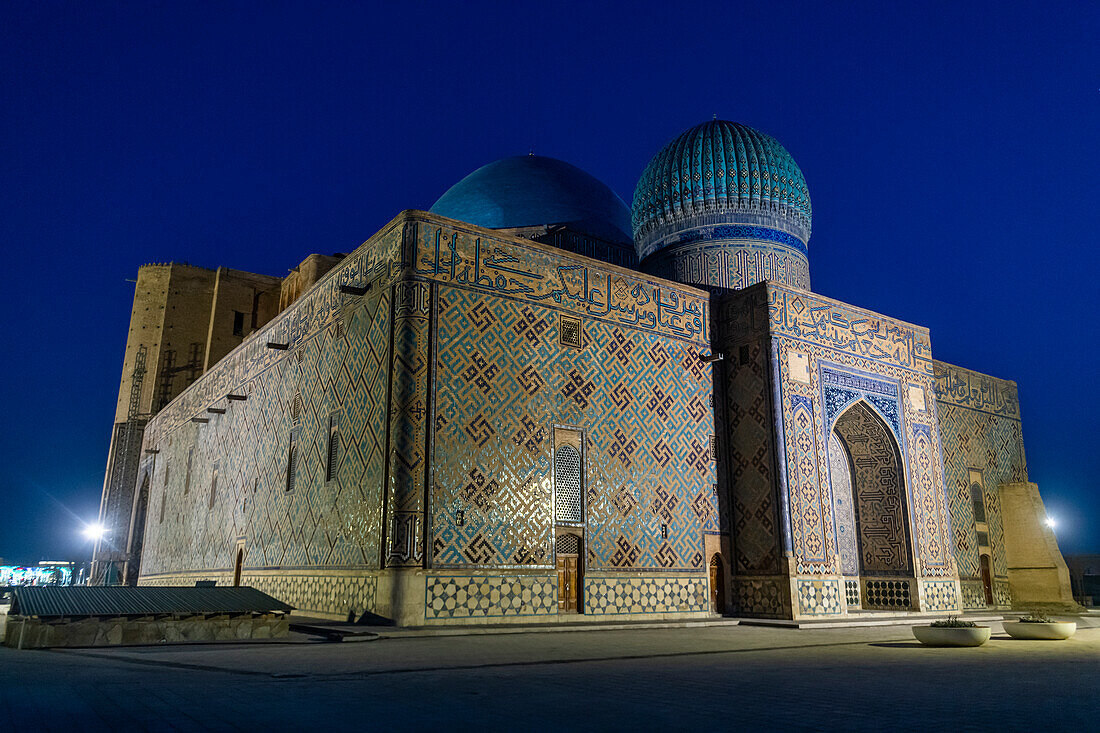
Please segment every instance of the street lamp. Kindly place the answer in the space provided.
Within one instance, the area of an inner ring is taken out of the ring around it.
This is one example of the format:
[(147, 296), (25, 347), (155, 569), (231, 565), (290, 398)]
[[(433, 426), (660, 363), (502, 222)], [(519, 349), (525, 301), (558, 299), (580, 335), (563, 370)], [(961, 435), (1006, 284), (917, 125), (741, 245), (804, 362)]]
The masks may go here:
[(82, 568), (81, 573), (81, 584), (85, 584), (89, 582), (91, 578), (92, 564), (94, 562), (96, 549), (101, 541), (107, 533), (107, 530), (102, 523), (94, 522), (85, 525), (82, 531), (84, 538), (91, 543), (91, 553), (88, 563), (88, 574), (86, 577)]
[(105, 527), (99, 523), (93, 523), (85, 526), (83, 530), (83, 534), (86, 539), (93, 541), (99, 541), (106, 533)]

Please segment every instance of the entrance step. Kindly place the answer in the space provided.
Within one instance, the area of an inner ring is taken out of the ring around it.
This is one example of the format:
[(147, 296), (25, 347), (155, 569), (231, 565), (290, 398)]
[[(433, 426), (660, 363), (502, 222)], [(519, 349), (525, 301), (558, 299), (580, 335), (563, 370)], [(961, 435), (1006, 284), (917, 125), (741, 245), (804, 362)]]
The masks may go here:
[[(947, 614), (925, 614), (887, 611), (881, 612), (865, 611), (838, 618), (793, 620), (779, 619), (745, 618), (740, 619), (741, 625), (801, 629), (817, 629), (884, 626), (910, 626), (926, 624), (946, 618)], [(981, 623), (1004, 620), (1002, 615), (976, 613), (978, 614), (959, 614), (959, 619)]]

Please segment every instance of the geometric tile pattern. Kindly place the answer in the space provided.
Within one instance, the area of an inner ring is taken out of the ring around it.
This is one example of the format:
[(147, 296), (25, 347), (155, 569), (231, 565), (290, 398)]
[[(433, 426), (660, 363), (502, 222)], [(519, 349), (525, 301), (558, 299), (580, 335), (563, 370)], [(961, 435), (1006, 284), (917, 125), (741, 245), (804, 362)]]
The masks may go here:
[[(323, 573), (287, 573), (243, 572), (241, 578), (241, 585), (255, 588), (292, 606), (303, 613), (334, 613), (356, 617), (377, 607), (377, 578), (372, 575), (345, 574), (329, 572)], [(215, 580), (219, 586), (232, 585), (232, 572), (218, 573), (203, 572), (199, 573), (172, 573), (154, 576), (142, 576), (140, 586), (193, 586), (196, 580)]]
[(553, 309), (444, 285), (439, 291), (438, 340), (432, 497), (433, 566), (552, 566), (551, 420), (585, 430), (585, 511), (589, 569), (703, 569), (702, 535), (718, 531), (713, 462), (709, 454), (709, 436), (714, 432), (710, 409), (710, 368), (698, 359), (699, 346), (636, 329), (627, 329), (595, 319), (583, 319), (580, 349), (559, 344), (559, 321)]
[[(171, 471), (166, 485), (164, 522), (149, 521), (142, 574), (195, 570), (232, 570), (239, 538), (245, 540), (244, 572), (256, 567), (307, 568), (378, 568), (380, 557), (381, 509), (386, 433), (390, 330), (390, 283), (402, 238), (400, 225), (383, 231), (340, 264), (331, 275), (212, 368), (156, 416), (146, 432), (144, 447), (161, 451), (151, 457), (157, 488), (163, 486), (166, 465), (184, 466), (193, 447), (189, 493), (185, 493), (186, 470)], [(331, 413), (342, 408), (341, 449), (334, 481), (324, 481)], [(293, 491), (286, 491), (290, 434), (297, 435), (297, 467)], [(363, 285), (374, 282), (364, 297), (340, 293), (340, 284)], [(216, 496), (209, 502), (215, 465), (219, 471)], [(292, 344), (289, 350), (267, 349), (268, 341)], [(226, 401), (228, 392), (247, 396), (244, 401)], [(198, 414), (210, 420), (200, 425), (189, 420)], [(206, 413), (206, 407), (225, 408), (225, 414)]]
[(824, 501), (826, 494), (822, 489), (817, 429), (811, 397), (793, 393), (785, 405), (784, 420), (789, 427), (787, 435), (790, 489), (791, 518), (792, 532), (799, 540), (798, 573), (835, 573), (834, 550), (831, 546), (830, 535), (835, 536), (835, 528), (830, 507)]
[(863, 573), (876, 574), (894, 572), (911, 573), (912, 566), (910, 558), (905, 491), (896, 441), (885, 423), (864, 401), (857, 401), (843, 413), (836, 423), (833, 431), (843, 443), (851, 457), (852, 474), (860, 553), (860, 568)]
[(557, 613), (558, 593), (556, 576), (497, 575), (493, 576), (428, 576), (426, 583), (425, 614), (427, 620), (449, 618), (473, 618), (503, 616), (526, 616)]
[(735, 600), (735, 607), (741, 615), (764, 617), (768, 616), (777, 617), (782, 616), (784, 612), (783, 593), (779, 585), (782, 581), (778, 578), (735, 578), (733, 584)]
[(426, 450), (430, 369), (429, 323), (431, 308), (431, 291), (428, 283), (416, 281), (400, 281), (394, 287), (393, 363), (391, 376), (390, 425), (390, 452), (387, 506), (387, 536), (388, 542), (386, 564), (390, 566), (420, 566), (424, 561), (422, 517), (427, 465)]
[(731, 502), (731, 532), (734, 552), (735, 574), (777, 572), (780, 553), (776, 511), (770, 391), (766, 374), (767, 358), (764, 339), (755, 339), (751, 343), (724, 347), (732, 359), (724, 368), (725, 382), (724, 387), (726, 430), (728, 448), (726, 457), (729, 486), (726, 490)]
[[(782, 283), (802, 289), (808, 289), (810, 285), (808, 261), (805, 255), (796, 248), (769, 244), (759, 240), (730, 238), (719, 241), (701, 242), (675, 246), (651, 257), (647, 263), (647, 270), (658, 276), (681, 282), (740, 289), (764, 280)], [(761, 233), (768, 232), (784, 233), (765, 228), (744, 227)], [(697, 230), (691, 234), (705, 234), (707, 230)], [(800, 248), (802, 243), (794, 240)]]
[(864, 584), (863, 604), (864, 608), (872, 608), (894, 610), (908, 609), (912, 606), (911, 579), (893, 579), (889, 580), (865, 579)]
[(850, 609), (860, 607), (860, 583), (858, 579), (845, 579), (845, 596), (846, 606)]
[(585, 578), (585, 614), (654, 613), (687, 612), (705, 611), (709, 608), (707, 580), (698, 576), (656, 577), (645, 576), (628, 578)]
[[(1007, 569), (1003, 540), (1003, 528), (997, 488), (1001, 483), (1026, 482), (1028, 478), (1022, 439), (1018, 398), (1015, 384), (941, 362), (935, 362), (935, 387), (943, 449), (944, 471), (952, 517), (954, 548), (960, 578), (972, 580), (980, 578), (978, 544), (970, 495), (970, 470), (979, 470), (983, 475), (984, 495), (994, 576), (1007, 577)], [(983, 592), (980, 606), (985, 608)]]
[(995, 580), (993, 586), (993, 592), (995, 604), (1000, 607), (1007, 607), (1011, 605), (1010, 583), (1006, 580)]
[(962, 580), (960, 582), (963, 604), (964, 609), (979, 609), (983, 610), (987, 608), (982, 581)]
[(842, 613), (840, 580), (810, 580), (798, 579), (797, 586), (799, 612), (804, 615), (836, 615)]
[[(838, 554), (840, 558), (841, 573), (848, 576), (855, 576), (859, 574), (859, 552), (855, 514), (855, 499), (852, 490), (851, 468), (848, 456), (835, 431), (829, 435), (829, 458), (830, 480), (836, 510), (835, 514)], [(858, 580), (856, 586), (858, 596)]]
[[(921, 409), (909, 402), (910, 384), (926, 391), (932, 388), (932, 365), (928, 331), (818, 296), (770, 284), (746, 291), (743, 297), (755, 299), (754, 307), (767, 306), (769, 313), (769, 329), (776, 336), (786, 442), (785, 451), (791, 508), (792, 542), (799, 572), (809, 574), (838, 572), (840, 563), (833, 546), (835, 526), (829, 502), (821, 504), (822, 512), (815, 511), (821, 494), (814, 495), (812, 475), (827, 476), (828, 457), (822, 372), (837, 368), (897, 386), (896, 395), (907, 395), (898, 406), (899, 444), (903, 461), (900, 472), (910, 478), (909, 503), (912, 510), (913, 550), (919, 558), (923, 574), (952, 577), (954, 569), (949, 547), (950, 522), (943, 490), (943, 473), (938, 464), (939, 438), (935, 406), (930, 404)], [(808, 356), (810, 384), (789, 378), (788, 354), (792, 349)], [(889, 395), (872, 393), (865, 399), (894, 423), (891, 406), (883, 401)], [(842, 409), (844, 401), (832, 398), (833, 409)], [(841, 388), (855, 391), (852, 384), (836, 384)], [(829, 529), (823, 542), (821, 523)], [(812, 446), (807, 440), (814, 431)]]
[(959, 611), (959, 602), (956, 582), (952, 580), (925, 580), (921, 582), (922, 592), (922, 610), (933, 611)]

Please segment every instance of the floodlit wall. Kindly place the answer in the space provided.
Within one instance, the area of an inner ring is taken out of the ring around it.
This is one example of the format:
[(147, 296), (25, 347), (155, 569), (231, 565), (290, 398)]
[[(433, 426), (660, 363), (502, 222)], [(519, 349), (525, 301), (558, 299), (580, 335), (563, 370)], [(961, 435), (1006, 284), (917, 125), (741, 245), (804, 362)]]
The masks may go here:
[[(153, 486), (141, 583), (179, 584), (207, 578), (231, 583), (238, 555), (243, 558), (240, 580), (308, 612), (340, 617), (371, 612), (405, 621), (442, 622), (557, 614), (551, 435), (555, 425), (584, 430), (584, 612), (596, 614), (700, 614), (708, 610), (707, 548), (719, 531), (712, 454), (711, 372), (698, 355), (708, 350), (706, 293), (425, 213), (406, 212), (387, 225), (160, 413), (147, 427), (143, 468)], [(332, 434), (339, 434), (335, 471), (329, 471)], [(365, 295), (341, 290), (369, 286)]]
[[(725, 355), (723, 385), (729, 431), (725, 468), (719, 472), (731, 511), (735, 595), (740, 613), (764, 616), (817, 617), (847, 615), (849, 608), (897, 606), (897, 610), (950, 611), (959, 609), (958, 584), (951, 549), (933, 385), (930, 341), (928, 330), (803, 291), (768, 282), (723, 297), (715, 328)], [(852, 498), (834, 489), (829, 462), (829, 437), (838, 419), (857, 402), (879, 418), (896, 443), (902, 464), (906, 527), (896, 526), (897, 512), (881, 517), (864, 516), (858, 527), (845, 528), (840, 520), (842, 505)], [(905, 572), (878, 578), (864, 570), (856, 581), (842, 573), (842, 542), (855, 543), (854, 532), (862, 532), (860, 547), (887, 537), (896, 546), (881, 549), (911, 557)]]
[[(984, 554), (990, 557), (995, 606), (1008, 607), (1011, 603), (1001, 502), (998, 487), (1006, 483), (1026, 482), (1028, 478), (1022, 435), (1019, 399), (1016, 383), (937, 361), (935, 365), (936, 393), (944, 453), (944, 470), (954, 533), (954, 549), (966, 608), (983, 609), (987, 607), (981, 574), (980, 556)], [(976, 484), (980, 489), (986, 521), (976, 518), (972, 490)]]

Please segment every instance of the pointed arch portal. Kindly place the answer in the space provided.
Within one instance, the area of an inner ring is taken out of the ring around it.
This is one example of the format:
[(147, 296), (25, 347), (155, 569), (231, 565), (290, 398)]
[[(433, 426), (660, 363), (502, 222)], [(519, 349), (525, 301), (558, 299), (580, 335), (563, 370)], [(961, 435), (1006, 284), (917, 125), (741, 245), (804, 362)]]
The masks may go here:
[[(829, 438), (830, 473), (836, 510), (838, 547), (842, 572), (849, 577), (858, 576), (865, 581), (864, 607), (909, 607), (909, 580), (913, 575), (913, 568), (903, 465), (898, 443), (889, 427), (872, 407), (861, 400), (852, 405), (837, 419)], [(886, 590), (890, 591), (888, 600), (883, 596)]]

